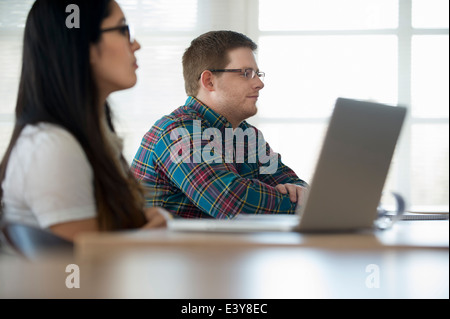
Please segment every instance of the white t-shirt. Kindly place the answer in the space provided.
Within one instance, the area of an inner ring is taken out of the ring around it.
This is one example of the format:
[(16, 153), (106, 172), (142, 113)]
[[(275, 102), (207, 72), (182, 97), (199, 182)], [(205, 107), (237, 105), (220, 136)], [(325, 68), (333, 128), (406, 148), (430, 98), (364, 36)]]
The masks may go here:
[(5, 178), (2, 184), (5, 219), (9, 221), (14, 221), (45, 228), (55, 224), (96, 217), (96, 207), (95, 203), (92, 168), (80, 144), (68, 131), (56, 125), (45, 123), (36, 125), (27, 125), (22, 131), (11, 154), (8, 164)]

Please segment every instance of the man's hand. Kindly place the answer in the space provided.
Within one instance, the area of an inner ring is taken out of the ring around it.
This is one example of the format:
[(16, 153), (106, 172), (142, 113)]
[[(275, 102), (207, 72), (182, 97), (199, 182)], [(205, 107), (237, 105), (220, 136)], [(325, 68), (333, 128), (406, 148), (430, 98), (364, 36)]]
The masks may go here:
[(279, 184), (274, 187), (281, 193), (284, 194), (289, 194), (289, 195), (291, 202), (297, 202), (297, 205), (302, 205), (304, 202), (308, 189), (304, 187), (297, 185), (287, 183), (289, 184)]
[(143, 229), (156, 228), (167, 227), (167, 220), (171, 218), (169, 212), (160, 207), (149, 207), (145, 209), (145, 215), (147, 219), (148, 222), (142, 227)]

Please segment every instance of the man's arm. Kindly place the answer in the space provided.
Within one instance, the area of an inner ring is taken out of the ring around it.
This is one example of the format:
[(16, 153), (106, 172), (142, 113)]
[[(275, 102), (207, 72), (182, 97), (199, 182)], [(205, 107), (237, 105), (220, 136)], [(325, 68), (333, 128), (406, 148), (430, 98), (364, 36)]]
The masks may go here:
[[(281, 184), (293, 184), (305, 187), (309, 186), (304, 180), (300, 179), (294, 171), (290, 168), (281, 162), (281, 157), (278, 153), (278, 167), (276, 171), (272, 174), (259, 174), (258, 179), (265, 183), (269, 185), (274, 186)], [(267, 147), (270, 148), (267, 143)], [(265, 165), (259, 164), (263, 166)]]

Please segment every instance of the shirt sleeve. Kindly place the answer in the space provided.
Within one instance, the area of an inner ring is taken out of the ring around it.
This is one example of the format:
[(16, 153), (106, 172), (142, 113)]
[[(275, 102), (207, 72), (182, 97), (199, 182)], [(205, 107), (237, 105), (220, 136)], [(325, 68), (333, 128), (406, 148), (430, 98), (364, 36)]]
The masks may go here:
[[(288, 196), (282, 194), (273, 187), (256, 178), (243, 178), (237, 171), (233, 163), (229, 163), (223, 158), (224, 154), (214, 156), (215, 149), (210, 149), (210, 158), (215, 158), (216, 160), (205, 161), (204, 154), (204, 148), (208, 141), (197, 139), (201, 145), (196, 144), (193, 125), (193, 121), (186, 121), (172, 126), (165, 130), (162, 136), (156, 143), (153, 149), (155, 156), (140, 156), (144, 158), (152, 158), (156, 161), (155, 166), (161, 167), (161, 173), (165, 174), (197, 207), (214, 218), (225, 219), (231, 219), (240, 213), (253, 214), (291, 214), (295, 212), (296, 203), (292, 203)], [(207, 128), (202, 128), (202, 132)]]
[(25, 175), (24, 191), (25, 195), (25, 201), (35, 215), (41, 227), (48, 227), (55, 224), (96, 217), (96, 209), (93, 185), (93, 174), (92, 169), (84, 152), (80, 145), (72, 135), (60, 129), (56, 134), (49, 134), (37, 137), (33, 143), (33, 148), (30, 153), (32, 160)]

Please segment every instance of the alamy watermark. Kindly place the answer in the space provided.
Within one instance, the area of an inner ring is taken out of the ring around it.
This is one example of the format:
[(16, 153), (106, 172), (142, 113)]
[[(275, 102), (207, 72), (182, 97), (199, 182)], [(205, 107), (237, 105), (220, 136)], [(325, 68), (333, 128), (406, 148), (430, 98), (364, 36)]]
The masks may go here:
[(78, 5), (74, 4), (69, 4), (66, 8), (66, 13), (70, 13), (66, 18), (65, 25), (66, 23), (66, 27), (70, 29), (75, 28), (80, 28), (80, 11)]
[(75, 288), (80, 288), (80, 269), (78, 265), (74, 264), (70, 264), (66, 266), (66, 270), (65, 271), (66, 273), (70, 273), (66, 278), (65, 283), (66, 287), (70, 289)]
[(369, 272), (369, 275), (367, 276), (365, 281), (366, 287), (371, 289), (376, 288), (380, 288), (380, 268), (378, 265), (374, 264), (368, 264), (365, 269), (368, 274)]
[[(248, 128), (244, 130), (241, 128), (225, 128), (225, 138), (218, 128), (205, 128), (202, 133), (201, 120), (193, 120), (192, 135), (187, 128), (175, 128), (170, 134), (170, 139), (175, 142), (170, 148), (170, 158), (173, 163), (224, 163), (244, 163), (246, 156), (248, 163), (256, 163), (257, 159), (262, 164), (270, 163), (267, 165), (258, 167), (260, 174), (275, 174), (278, 168), (278, 154), (274, 152), (270, 149), (267, 155), (267, 144), (260, 130), (257, 137), (254, 128)], [(206, 145), (201, 146), (204, 141), (209, 141)], [(247, 144), (247, 153), (245, 153), (245, 145)], [(245, 143), (245, 138), (247, 138), (247, 143)]]

